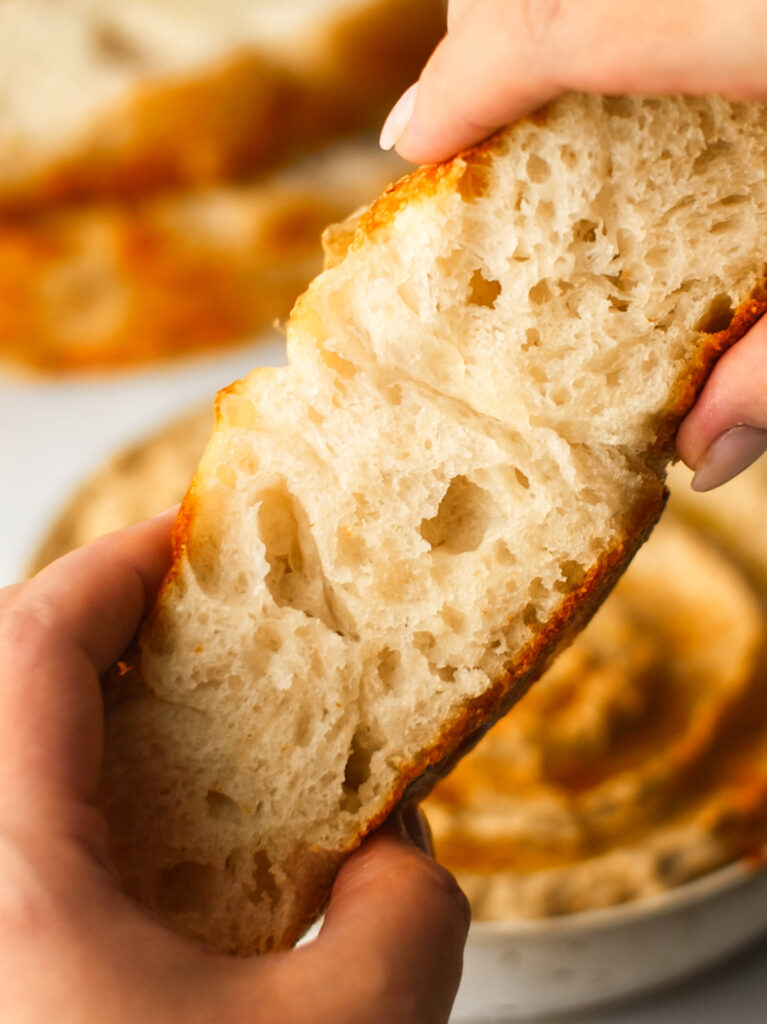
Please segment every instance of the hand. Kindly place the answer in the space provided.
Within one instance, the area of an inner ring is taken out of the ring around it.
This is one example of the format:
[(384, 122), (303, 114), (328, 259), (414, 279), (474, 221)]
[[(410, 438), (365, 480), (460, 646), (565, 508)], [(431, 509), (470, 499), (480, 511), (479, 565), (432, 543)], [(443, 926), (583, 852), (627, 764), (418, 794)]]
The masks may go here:
[[(443, 160), (565, 92), (719, 94), (738, 100), (767, 100), (767, 64), (763, 43), (767, 35), (767, 5), (761, 0), (499, 0), (449, 0), (447, 33), (424, 69), (417, 85), (410, 88), (391, 112), (382, 132), (382, 146), (396, 149), (405, 158), (418, 163)], [(678, 433), (677, 452), (696, 472), (692, 486), (703, 491), (727, 481), (767, 450), (767, 389), (764, 384), (767, 328), (760, 322), (722, 359)]]
[(229, 958), (174, 934), (123, 895), (109, 866), (104, 822), (92, 804), (99, 777), (102, 736), (100, 675), (128, 645), (171, 559), (168, 514), (98, 541), (59, 560), (30, 581), (0, 591), (0, 1019), (6, 1024), (137, 1024), (246, 1024), (390, 1024), (446, 1022), (457, 987), (469, 910), (452, 877), (410, 841), (403, 822), (414, 832), (412, 815), (395, 816), (354, 854), (340, 871), (321, 933), (311, 945), (250, 960)]

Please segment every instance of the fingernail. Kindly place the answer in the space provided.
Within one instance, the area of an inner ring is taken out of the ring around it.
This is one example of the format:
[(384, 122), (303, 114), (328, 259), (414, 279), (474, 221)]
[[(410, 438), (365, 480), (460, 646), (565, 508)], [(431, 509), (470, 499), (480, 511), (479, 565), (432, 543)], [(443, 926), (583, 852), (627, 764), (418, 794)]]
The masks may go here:
[(730, 480), (758, 459), (767, 449), (767, 431), (743, 424), (739, 424), (727, 430), (714, 440), (706, 451), (697, 467), (691, 483), (692, 489), (700, 492), (712, 489)]
[(417, 87), (417, 81), (406, 90), (395, 104), (385, 121), (380, 134), (379, 145), (385, 151), (391, 150), (397, 143), (404, 133), (412, 117), (415, 104)]
[(428, 822), (423, 812), (417, 804), (410, 804), (401, 810), (401, 819), (405, 829), (412, 842), (420, 849), (431, 857), (435, 856), (434, 851), (431, 832)]

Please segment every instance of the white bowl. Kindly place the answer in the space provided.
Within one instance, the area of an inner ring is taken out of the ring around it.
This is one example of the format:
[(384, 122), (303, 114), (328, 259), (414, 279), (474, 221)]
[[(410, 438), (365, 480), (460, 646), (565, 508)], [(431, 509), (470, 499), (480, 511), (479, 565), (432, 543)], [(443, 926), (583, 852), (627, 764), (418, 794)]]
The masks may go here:
[(650, 990), (690, 976), (735, 952), (767, 932), (767, 867), (740, 861), (668, 892), (623, 905), (543, 920), (504, 922), (476, 922), (471, 927), (465, 955), (464, 975), (451, 1019), (456, 1024), (527, 1019), (542, 1015), (584, 1009)]

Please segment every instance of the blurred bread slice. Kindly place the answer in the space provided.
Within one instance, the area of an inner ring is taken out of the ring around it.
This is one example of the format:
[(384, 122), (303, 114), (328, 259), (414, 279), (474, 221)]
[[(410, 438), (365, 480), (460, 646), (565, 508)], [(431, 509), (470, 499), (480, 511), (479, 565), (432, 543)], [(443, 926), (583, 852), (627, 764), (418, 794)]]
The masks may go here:
[(240, 343), (289, 313), (294, 300), (322, 266), (321, 232), (326, 225), (370, 200), (405, 169), (403, 160), (380, 151), (374, 143), (340, 144), (256, 184), (223, 186), (140, 201), (48, 209), (0, 219), (0, 357), (50, 372), (123, 365)]
[(316, 279), (294, 307), (288, 326), (288, 368), (258, 370), (220, 394), (214, 431), (176, 522), (174, 564), (142, 635), (141, 656), (105, 685), (107, 716), (102, 803), (109, 822), (113, 857), (128, 891), (179, 929), (224, 950), (246, 953), (286, 947), (324, 905), (337, 865), (398, 802), (422, 796), (525, 691), (556, 650), (581, 628), (618, 578), (660, 514), (675, 430), (717, 357), (767, 308), (763, 255), (767, 215), (767, 110), (712, 101), (569, 97), (443, 166), (421, 168), (391, 189), (361, 216), (343, 257)]
[(0, 209), (17, 208), (57, 200), (109, 198), (155, 192), (160, 188), (206, 184), (269, 169), (288, 156), (343, 134), (377, 124), (388, 106), (416, 76), (443, 29), (444, 11), (440, 0), (204, 0), (132, 0), (123, 4), (100, 0), (4, 0), (0, 5), (0, 31), (4, 55), (0, 67)]

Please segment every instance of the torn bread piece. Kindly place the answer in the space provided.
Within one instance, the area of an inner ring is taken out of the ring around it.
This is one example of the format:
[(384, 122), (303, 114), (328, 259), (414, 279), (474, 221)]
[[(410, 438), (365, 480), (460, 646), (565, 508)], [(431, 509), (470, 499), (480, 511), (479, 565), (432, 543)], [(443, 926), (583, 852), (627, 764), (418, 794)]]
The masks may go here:
[(335, 239), (334, 266), (317, 278), (295, 306), (288, 328), (289, 367), (257, 370), (219, 395), (215, 430), (183, 504), (175, 531), (175, 561), (141, 638), (141, 656), (106, 683), (106, 749), (102, 796), (116, 864), (128, 891), (183, 932), (238, 954), (289, 947), (323, 906), (338, 865), (399, 801), (419, 798), (504, 713), (597, 608), (661, 513), (675, 430), (718, 355), (767, 309), (763, 250), (767, 217), (767, 108), (715, 101), (567, 97), (445, 165), (422, 168), (400, 182)]

